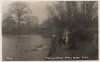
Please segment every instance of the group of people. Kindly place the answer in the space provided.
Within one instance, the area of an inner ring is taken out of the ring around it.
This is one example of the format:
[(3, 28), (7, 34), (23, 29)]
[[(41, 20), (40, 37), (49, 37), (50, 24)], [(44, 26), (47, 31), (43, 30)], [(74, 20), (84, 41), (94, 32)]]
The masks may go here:
[(53, 51), (55, 52), (57, 45), (57, 44), (61, 47), (72, 49), (76, 49), (75, 40), (75, 39), (72, 33), (68, 32), (69, 31), (64, 31), (62, 34), (58, 35), (52, 35), (52, 39), (51, 42), (52, 40), (52, 45), (51, 46), (54, 50)]
[(52, 36), (51, 43), (51, 47), (49, 56), (53, 54), (51, 53), (55, 53), (56, 51), (56, 47), (59, 47), (57, 46), (70, 49), (77, 49), (75, 42), (76, 42), (74, 37), (73, 34), (73, 33), (66, 31), (65, 31), (59, 35), (57, 35), (53, 34)]
[(71, 49), (76, 49), (76, 45), (75, 44), (76, 40), (73, 33), (65, 31), (66, 32), (62, 32), (64, 33), (60, 36), (58, 37), (60, 37), (59, 40), (60, 38), (59, 43), (60, 47), (63, 47)]

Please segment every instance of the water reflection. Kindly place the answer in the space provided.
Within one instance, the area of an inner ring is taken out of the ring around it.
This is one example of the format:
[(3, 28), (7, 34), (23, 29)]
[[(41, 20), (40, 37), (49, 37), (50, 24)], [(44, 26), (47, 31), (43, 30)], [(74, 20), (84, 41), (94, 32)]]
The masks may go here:
[(49, 51), (51, 42), (50, 44), (50, 38), (46, 38), (39, 35), (21, 35), (20, 38), (20, 42), (18, 39), (18, 35), (3, 35), (3, 40), (2, 38), (3, 42), (2, 41), (3, 45), (3, 60), (13, 60), (14, 62), (14, 60), (18, 61), (16, 60), (20, 61), (18, 60), (22, 61), (20, 60), (25, 61), (23, 60), (27, 61), (28, 59), (28, 61), (35, 60), (45, 60), (45, 57), (48, 55)]

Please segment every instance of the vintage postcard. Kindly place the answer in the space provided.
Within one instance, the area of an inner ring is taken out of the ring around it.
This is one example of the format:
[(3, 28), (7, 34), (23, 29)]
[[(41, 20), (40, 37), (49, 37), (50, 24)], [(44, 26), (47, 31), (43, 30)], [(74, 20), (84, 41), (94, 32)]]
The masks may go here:
[(12, 1), (8, 0), (10, 1), (2, 1), (2, 22), (2, 61), (76, 61), (74, 60), (84, 61), (88, 60), (89, 61), (94, 60), (98, 61), (99, 59), (99, 51), (98, 32), (98, 1), (66, 1), (29, 1)]

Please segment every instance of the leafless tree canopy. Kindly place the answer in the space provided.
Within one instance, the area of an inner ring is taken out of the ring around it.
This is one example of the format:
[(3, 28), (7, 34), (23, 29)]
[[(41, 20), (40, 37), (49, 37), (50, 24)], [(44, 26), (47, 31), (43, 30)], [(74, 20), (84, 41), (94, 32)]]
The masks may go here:
[[(58, 22), (58, 25), (60, 23), (60, 26), (64, 27), (68, 29), (74, 28), (75, 29), (80, 29), (82, 27), (88, 27), (89, 26), (89, 22), (90, 24), (92, 20), (93, 21), (96, 17), (97, 19), (97, 12), (98, 8), (97, 10), (98, 6), (97, 8), (97, 2), (95, 1), (61, 1), (54, 3), (54, 5), (53, 6), (49, 6), (48, 9), (49, 13), (49, 17), (53, 19), (53, 20)], [(61, 22), (59, 22), (60, 20)]]

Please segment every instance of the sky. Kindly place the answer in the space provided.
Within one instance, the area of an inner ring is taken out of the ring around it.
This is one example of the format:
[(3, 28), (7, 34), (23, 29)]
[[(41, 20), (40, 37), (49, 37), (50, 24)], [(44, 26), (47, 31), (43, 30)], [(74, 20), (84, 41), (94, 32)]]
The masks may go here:
[[(44, 22), (48, 17), (48, 13), (47, 8), (48, 5), (51, 5), (55, 2), (53, 1), (27, 1), (28, 5), (32, 12), (32, 15), (38, 17), (39, 22), (40, 24)], [(13, 2), (11, 1), (3, 1), (2, 4), (2, 14), (5, 14), (6, 13), (8, 8), (9, 8), (9, 5)]]

